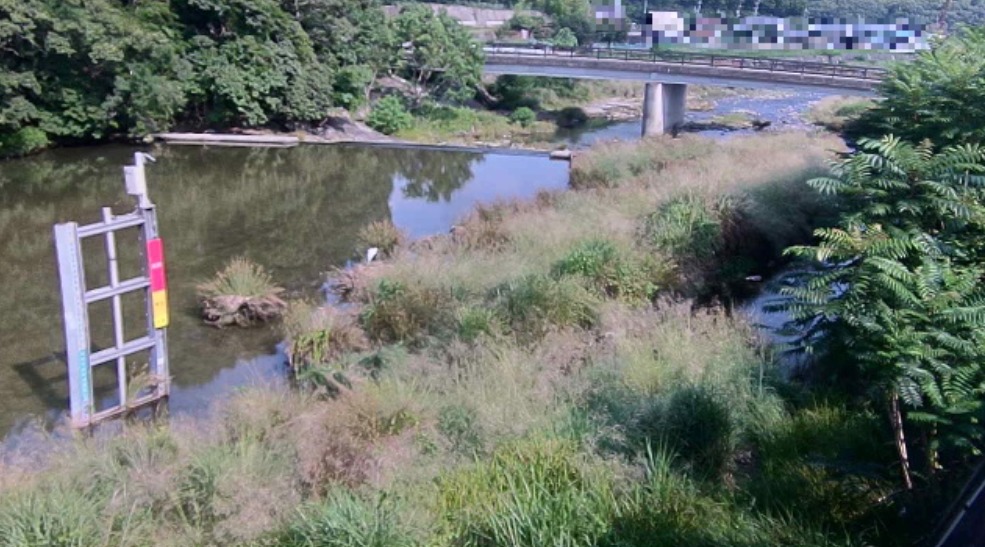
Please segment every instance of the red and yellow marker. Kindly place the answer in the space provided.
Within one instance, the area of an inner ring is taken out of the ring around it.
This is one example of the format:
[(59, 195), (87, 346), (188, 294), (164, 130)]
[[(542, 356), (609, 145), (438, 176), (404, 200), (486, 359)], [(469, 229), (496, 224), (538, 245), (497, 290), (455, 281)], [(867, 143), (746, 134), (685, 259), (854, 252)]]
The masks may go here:
[(162, 239), (156, 238), (147, 242), (147, 249), (148, 269), (150, 277), (150, 286), (152, 303), (154, 328), (159, 329), (167, 328), (169, 321), (169, 313), (167, 297), (167, 287), (164, 263), (163, 244)]

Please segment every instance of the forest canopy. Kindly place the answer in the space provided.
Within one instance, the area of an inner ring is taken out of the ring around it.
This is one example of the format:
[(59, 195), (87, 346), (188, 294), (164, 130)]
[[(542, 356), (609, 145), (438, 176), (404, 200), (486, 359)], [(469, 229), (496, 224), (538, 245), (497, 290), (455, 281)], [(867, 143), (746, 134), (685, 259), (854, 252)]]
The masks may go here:
[[(46, 146), (51, 142), (89, 142), (115, 135), (139, 136), (172, 128), (289, 127), (324, 119), (330, 106), (354, 109), (364, 104), (378, 75), (391, 74), (406, 76), (444, 99), (468, 96), (468, 88), (477, 85), (481, 71), (481, 48), (472, 48), (469, 33), (446, 15), (408, 6), (396, 18), (387, 18), (377, 0), (146, 0), (139, 2), (116, 0), (0, 0), (0, 156), (23, 154)], [(421, 75), (418, 65), (446, 69)], [(413, 51), (412, 64), (402, 49)]]

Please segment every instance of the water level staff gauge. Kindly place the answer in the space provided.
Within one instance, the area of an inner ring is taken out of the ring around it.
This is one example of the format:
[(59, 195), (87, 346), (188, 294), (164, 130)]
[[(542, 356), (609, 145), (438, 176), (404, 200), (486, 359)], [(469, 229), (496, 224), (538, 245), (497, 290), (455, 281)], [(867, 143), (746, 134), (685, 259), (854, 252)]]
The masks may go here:
[[(156, 207), (148, 198), (144, 167), (146, 161), (155, 162), (152, 156), (137, 151), (134, 155), (134, 165), (124, 167), (125, 190), (137, 201), (135, 211), (122, 215), (114, 215), (110, 208), (102, 208), (102, 221), (86, 225), (70, 222), (55, 225), (54, 232), (61, 289), (69, 385), (69, 400), (71, 424), (79, 428), (88, 427), (104, 420), (127, 414), (141, 407), (166, 401), (170, 391), (170, 381), (166, 329), (169, 324), (169, 313), (163, 243), (158, 233)], [(86, 283), (82, 241), (87, 238), (103, 238), (105, 248), (107, 285), (90, 289)], [(93, 347), (89, 320), (89, 306), (109, 300), (113, 327), (113, 340), (111, 347)], [(146, 324), (136, 333), (124, 333), (123, 296), (134, 293), (143, 295)], [(117, 250), (118, 241), (139, 247), (142, 258), (140, 275), (127, 279), (120, 279), (120, 267)], [(105, 401), (96, 401), (94, 395), (94, 371), (100, 367), (114, 368), (116, 377), (116, 397)], [(147, 365), (147, 373), (137, 385), (131, 385), (132, 367)], [(125, 233), (137, 228), (137, 241), (127, 241)], [(130, 362), (136, 356), (145, 356), (146, 363)]]

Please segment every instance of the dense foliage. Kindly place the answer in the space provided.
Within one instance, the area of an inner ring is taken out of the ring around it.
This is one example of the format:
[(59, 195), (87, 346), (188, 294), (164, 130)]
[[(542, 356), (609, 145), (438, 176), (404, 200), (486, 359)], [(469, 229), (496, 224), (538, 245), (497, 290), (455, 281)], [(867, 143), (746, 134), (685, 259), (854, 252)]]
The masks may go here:
[(940, 148), (952, 144), (985, 142), (985, 113), (980, 106), (985, 103), (985, 30), (967, 28), (935, 45), (931, 51), (921, 53), (911, 62), (896, 64), (882, 86), (882, 94), (886, 98), (849, 128), (851, 134), (874, 137), (888, 132), (915, 143), (928, 139)]
[[(386, 73), (404, 74), (440, 95), (460, 98), (478, 84), (482, 52), (473, 47), (467, 32), (447, 17), (422, 8), (405, 8), (399, 16), (389, 20), (376, 0), (349, 1), (337, 0), (186, 0), (141, 2), (60, 0), (0, 1), (0, 148), (0, 156), (27, 153), (50, 142), (81, 142), (99, 140), (115, 135), (141, 135), (174, 127), (213, 128), (272, 126), (285, 127), (323, 119), (330, 105), (355, 109), (366, 102), (377, 76)], [(401, 51), (405, 45), (413, 52), (409, 60)]]
[[(922, 453), (921, 472), (933, 473), (939, 465), (938, 451), (945, 447), (950, 460), (980, 453), (982, 437), (980, 424), (985, 415), (985, 367), (985, 297), (980, 284), (983, 275), (981, 238), (985, 225), (985, 153), (977, 146), (950, 147), (935, 155), (929, 142), (916, 147), (893, 136), (877, 141), (862, 140), (860, 151), (835, 167), (832, 177), (813, 180), (810, 185), (823, 193), (843, 196), (849, 209), (836, 227), (819, 229), (817, 245), (790, 248), (789, 253), (817, 262), (817, 267), (799, 275), (801, 282), (784, 290), (792, 298), (782, 306), (793, 313), (804, 333), (801, 343), (804, 349), (817, 349), (840, 388), (889, 411), (890, 421), (897, 429), (897, 443), (906, 482), (910, 484), (907, 454)], [(907, 430), (929, 440), (919, 447), (905, 439)], [(904, 402), (905, 418), (896, 401)]]

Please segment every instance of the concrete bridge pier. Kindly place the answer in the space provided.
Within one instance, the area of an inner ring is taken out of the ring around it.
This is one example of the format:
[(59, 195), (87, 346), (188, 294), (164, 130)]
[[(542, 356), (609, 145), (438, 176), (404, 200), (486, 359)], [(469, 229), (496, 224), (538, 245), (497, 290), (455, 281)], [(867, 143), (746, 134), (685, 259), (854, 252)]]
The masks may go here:
[(686, 84), (646, 83), (643, 110), (642, 135), (644, 137), (665, 134), (673, 134), (683, 125), (686, 111)]

